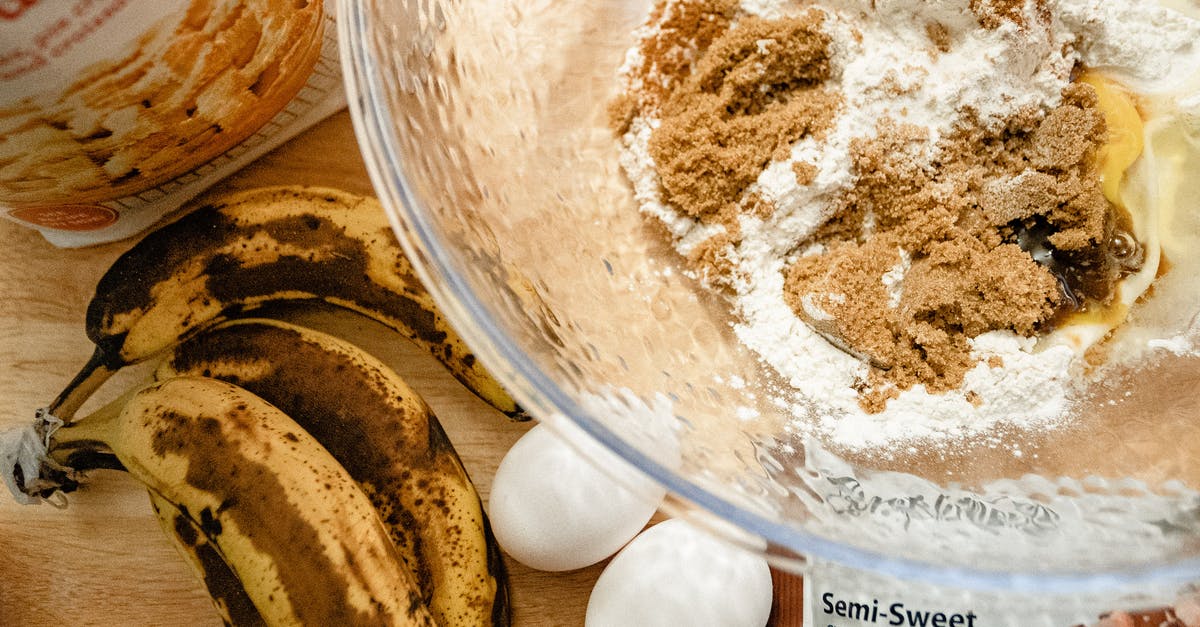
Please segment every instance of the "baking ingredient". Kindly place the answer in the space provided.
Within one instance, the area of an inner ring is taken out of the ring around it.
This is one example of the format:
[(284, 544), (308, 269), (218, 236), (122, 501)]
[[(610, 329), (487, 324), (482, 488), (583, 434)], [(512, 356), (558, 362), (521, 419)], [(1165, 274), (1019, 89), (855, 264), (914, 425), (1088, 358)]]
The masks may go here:
[[(488, 510), (497, 540), (508, 555), (531, 568), (547, 571), (567, 571), (592, 565), (612, 555), (638, 533), (650, 519), (664, 495), (664, 490), (612, 453), (573, 430), (577, 428), (563, 421), (555, 425), (558, 434), (540, 423), (522, 436), (503, 457), (493, 480)], [(580, 453), (571, 444), (587, 449)]]
[[(830, 220), (840, 222), (839, 234), (813, 238), (825, 251), (797, 258), (786, 270), (784, 299), (797, 313), (817, 310), (827, 328), (874, 364), (859, 403), (868, 411), (882, 411), (888, 399), (920, 383), (935, 394), (956, 389), (979, 358), (971, 355), (970, 338), (992, 331), (1007, 331), (1030, 338), (1047, 329), (1064, 312), (1105, 308), (1112, 302), (1115, 281), (1141, 264), (1135, 246), (1127, 247), (1129, 266), (1108, 245), (1118, 237), (1116, 213), (1102, 194), (1096, 152), (1107, 131), (1092, 88), (1074, 84), (1063, 91), (1063, 101), (1039, 121), (998, 134), (976, 131), (942, 141), (935, 158), (936, 172), (910, 162), (909, 145), (923, 134), (916, 129), (880, 123), (875, 139), (851, 142), (851, 154), (859, 179)], [(886, 276), (899, 267), (904, 268), (890, 290)], [(871, 212), (872, 221), (864, 223), (865, 212)]]
[(356, 624), (435, 625), (420, 597), (418, 582), (401, 560), (370, 500), (341, 465), (314, 439), (278, 408), (234, 385), (208, 378), (181, 377), (138, 388), (87, 416), (53, 432), (49, 454), (61, 464), (88, 451), (112, 451), (128, 471), (152, 491), (196, 519), (239, 579), (267, 624)]
[(608, 564), (594, 586), (587, 607), (585, 625), (589, 627), (622, 627), (633, 625), (644, 627), (706, 626), (721, 627), (761, 627), (767, 624), (772, 604), (772, 580), (768, 564), (762, 557), (724, 542), (680, 519), (672, 519), (654, 525), (637, 536)]
[(307, 187), (271, 187), (230, 194), (154, 231), (115, 261), (99, 282), (87, 312), (87, 334), (97, 346), (90, 360), (48, 408), (51, 413), (68, 422), (82, 403), (119, 367), (149, 358), (210, 323), (266, 305), (302, 301), (320, 301), (360, 313), (388, 325), (431, 352), (461, 382), (481, 398), (512, 417), (523, 418), (523, 412), (482, 366), (440, 313), (398, 244), (379, 201), (331, 189)]
[[(478, 495), (453, 446), (426, 402), (389, 367), (353, 344), (321, 332), (283, 322), (251, 318), (224, 322), (176, 346), (154, 373), (161, 381), (180, 376), (207, 376), (234, 383), (282, 410), (324, 447), (345, 468), (378, 511), (403, 561), (416, 577), (423, 601), (439, 625), (506, 625), (510, 622), (505, 568)], [(79, 471), (85, 469), (79, 462), (70, 464)]]
[[(954, 438), (984, 433), (1000, 422), (1027, 427), (1050, 427), (1069, 411), (1069, 395), (1086, 366), (1085, 352), (1122, 320), (1158, 270), (1157, 240), (1145, 206), (1124, 206), (1119, 181), (1141, 149), (1128, 139), (1142, 130), (1131, 96), (1112, 80), (1089, 72), (1077, 77), (1080, 63), (1159, 88), (1174, 74), (1196, 71), (1200, 23), (1166, 9), (1128, 2), (1106, 3), (1102, 10), (1083, 0), (1049, 3), (911, 2), (804, 4), (764, 0), (673, 0), (657, 3), (621, 70), (625, 88), (611, 115), (626, 147), (621, 160), (643, 212), (661, 221), (695, 277), (732, 298), (738, 337), (795, 387), (776, 399), (842, 445), (856, 447), (908, 439)], [(1095, 19), (1093, 9), (1122, 16), (1112, 23)]]

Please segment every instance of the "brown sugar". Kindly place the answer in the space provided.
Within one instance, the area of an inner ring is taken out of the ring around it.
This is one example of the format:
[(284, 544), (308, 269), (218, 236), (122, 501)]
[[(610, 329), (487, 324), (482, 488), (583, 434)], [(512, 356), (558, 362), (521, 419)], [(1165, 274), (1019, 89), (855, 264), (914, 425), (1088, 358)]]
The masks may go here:
[(937, 50), (944, 53), (950, 50), (952, 41), (949, 31), (944, 24), (937, 22), (929, 22), (926, 26), (926, 35)]
[(792, 169), (798, 185), (805, 186), (811, 184), (817, 175), (818, 169), (814, 164), (801, 161), (797, 161), (792, 164)]
[[(936, 170), (911, 156), (929, 147), (926, 129), (881, 120), (876, 137), (854, 141), (850, 150), (858, 183), (843, 199), (839, 213), (821, 233), (827, 252), (801, 258), (785, 271), (785, 300), (802, 319), (810, 320), (814, 304), (827, 317), (825, 335), (835, 334), (852, 354), (862, 355), (875, 369), (860, 393), (860, 404), (868, 411), (881, 411), (895, 392), (922, 383), (931, 393), (955, 389), (975, 363), (968, 339), (998, 329), (1029, 337), (1048, 330), (1057, 312), (1084, 299), (1108, 300), (1118, 275), (1106, 248), (1113, 232), (1114, 210), (1101, 195), (1096, 153), (1106, 134), (1091, 88), (1081, 84), (1068, 87), (1061, 104), (1036, 122), (1015, 119), (1008, 130), (988, 134), (977, 126), (943, 139), (937, 146)], [(901, 288), (890, 294), (883, 279), (901, 260), (901, 255), (908, 255)], [(866, 212), (874, 217), (871, 229), (862, 228)], [(1045, 259), (1035, 260), (1031, 248), (1043, 252)]]
[(838, 108), (839, 95), (822, 87), (829, 75), (828, 36), (819, 30), (820, 14), (815, 12), (798, 17), (771, 21), (748, 17), (713, 41), (698, 60), (693, 71), (662, 105), (660, 126), (652, 133), (648, 149), (655, 161), (666, 200), (686, 214), (708, 223), (724, 209), (737, 203), (745, 191), (773, 158), (779, 158), (796, 141), (808, 135), (817, 135), (828, 128)]
[(633, 120), (637, 114), (638, 106), (636, 99), (627, 93), (621, 93), (607, 103), (606, 112), (609, 127), (618, 135), (622, 135), (628, 131)]
[[(1012, 22), (1023, 28), (1027, 26), (1024, 12), (1026, 0), (971, 0), (969, 6), (983, 27), (990, 30), (998, 29), (1005, 21)], [(1048, 21), (1049, 17), (1048, 9), (1044, 0), (1036, 0), (1036, 7), (1038, 18)]]
[(659, 26), (655, 36), (646, 38), (639, 48), (644, 60), (640, 75), (643, 88), (638, 91), (641, 107), (650, 110), (656, 109), (666, 98), (673, 86), (691, 74), (693, 61), (698, 52), (707, 49), (714, 39), (728, 30), (737, 12), (738, 0), (685, 0), (671, 3), (656, 3), (648, 22)]

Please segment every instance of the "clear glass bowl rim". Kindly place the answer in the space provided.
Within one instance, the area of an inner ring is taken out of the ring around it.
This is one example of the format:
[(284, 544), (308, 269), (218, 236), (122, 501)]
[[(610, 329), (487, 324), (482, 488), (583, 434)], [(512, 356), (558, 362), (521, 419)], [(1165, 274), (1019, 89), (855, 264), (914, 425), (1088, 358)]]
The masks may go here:
[[(611, 431), (554, 383), (499, 326), (493, 313), (482, 303), (456, 268), (431, 219), (413, 194), (390, 121), (394, 118), (386, 96), (381, 63), (372, 47), (370, 0), (337, 0), (338, 41), (349, 110), (359, 147), (373, 186), (387, 211), (395, 233), (421, 278), (454, 327), (506, 385), (515, 390), (533, 390), (534, 398), (519, 398), (524, 406), (546, 408), (566, 417), (590, 437), (683, 501), (766, 542), (767, 550), (758, 549), (769, 561), (794, 572), (798, 562), (780, 549), (906, 580), (924, 581), (936, 585), (1043, 595), (1068, 594), (1135, 586), (1186, 583), (1200, 576), (1200, 557), (1113, 571), (1024, 573), (956, 567), (896, 557), (834, 541), (770, 519), (730, 502), (651, 459)], [(514, 381), (503, 380), (506, 375), (518, 378)]]

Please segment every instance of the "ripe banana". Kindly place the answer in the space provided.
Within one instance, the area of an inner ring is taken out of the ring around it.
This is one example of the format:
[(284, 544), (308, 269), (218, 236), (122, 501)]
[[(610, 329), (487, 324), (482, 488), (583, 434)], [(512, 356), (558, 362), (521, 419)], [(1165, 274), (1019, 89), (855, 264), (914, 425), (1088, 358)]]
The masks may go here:
[(505, 569), (479, 497), (451, 443), (427, 405), (393, 370), (355, 345), (321, 332), (274, 320), (246, 319), (224, 322), (179, 344), (158, 368), (155, 376), (163, 380), (184, 375), (202, 375), (233, 382), (280, 408), (325, 447), (360, 485), (386, 523), (394, 543), (421, 585), (422, 597), (439, 625), (507, 625), (510, 621)]
[(130, 473), (200, 528), (237, 577), (265, 622), (272, 625), (435, 625), (413, 575), (399, 557), (380, 518), (359, 486), (320, 444), (279, 409), (234, 384), (201, 377), (179, 377), (134, 390), (87, 417), (58, 429), (51, 438), (49, 456), (62, 464), (61, 452), (89, 449), (113, 452)]
[(319, 300), (357, 312), (386, 324), (428, 350), (464, 385), (496, 408), (514, 418), (526, 417), (513, 400), (480, 364), (437, 309), (391, 231), (384, 211), (376, 200), (330, 189), (306, 187), (270, 187), (234, 193), (216, 204), (205, 206), (155, 231), (120, 257), (100, 280), (86, 315), (87, 335), (97, 345), (92, 357), (47, 410), (68, 423), (85, 400), (119, 368), (151, 357), (208, 324), (266, 305), (292, 301)]
[(247, 627), (261, 627), (267, 625), (245, 591), (241, 582), (220, 553), (204, 534), (200, 527), (171, 503), (155, 492), (149, 491), (151, 504), (162, 529), (194, 571), (202, 580), (222, 621), (228, 626)]

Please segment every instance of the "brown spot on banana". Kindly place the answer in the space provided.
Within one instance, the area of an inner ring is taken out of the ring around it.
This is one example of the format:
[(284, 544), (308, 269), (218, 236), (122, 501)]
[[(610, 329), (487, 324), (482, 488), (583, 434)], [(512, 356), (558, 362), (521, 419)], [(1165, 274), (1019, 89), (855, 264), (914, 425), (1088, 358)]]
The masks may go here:
[(219, 616), (225, 624), (240, 627), (259, 627), (267, 624), (245, 591), (241, 582), (214, 546), (185, 511), (178, 508), (150, 490), (151, 505), (162, 529), (180, 554), (203, 583), (211, 598)]

